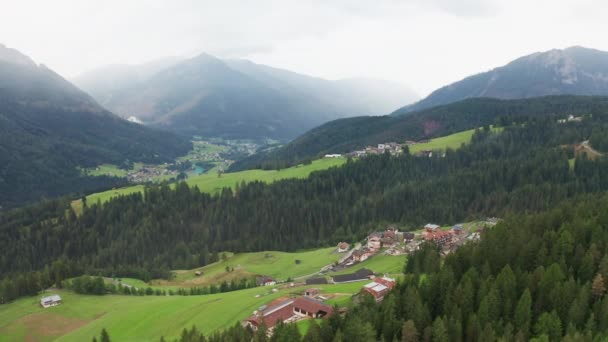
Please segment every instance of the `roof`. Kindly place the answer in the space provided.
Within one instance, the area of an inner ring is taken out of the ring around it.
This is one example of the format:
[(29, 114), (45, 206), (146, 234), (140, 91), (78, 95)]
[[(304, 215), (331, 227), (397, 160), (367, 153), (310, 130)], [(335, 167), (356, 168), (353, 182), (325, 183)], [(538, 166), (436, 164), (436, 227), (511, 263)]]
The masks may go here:
[(318, 278), (311, 278), (306, 280), (306, 284), (310, 285), (311, 284), (327, 284), (328, 282), (326, 278), (320, 277)]
[(259, 325), (263, 320), (268, 328), (272, 328), (281, 321), (284, 321), (290, 318), (294, 315), (293, 310), (293, 300), (288, 300), (276, 305), (266, 309), (263, 313), (263, 317), (255, 316), (251, 316), (246, 320), (257, 325)]
[(432, 229), (436, 229), (440, 228), (440, 226), (436, 224), (429, 223), (424, 226), (424, 228)]
[(41, 302), (54, 301), (61, 301), (61, 297), (59, 295), (55, 294), (56, 295), (53, 295), (41, 298)]
[(415, 237), (415, 233), (411, 232), (404, 232), (403, 234), (404, 238), (414, 239), (413, 238)]
[(349, 282), (368, 279), (369, 275), (373, 275), (373, 271), (363, 268), (353, 273), (341, 275), (335, 275), (332, 277), (334, 281), (338, 283), (343, 282)]
[(333, 312), (333, 308), (330, 306), (319, 301), (306, 297), (298, 297), (295, 301), (293, 307), (301, 309), (309, 313), (313, 313), (324, 312), (329, 315)]

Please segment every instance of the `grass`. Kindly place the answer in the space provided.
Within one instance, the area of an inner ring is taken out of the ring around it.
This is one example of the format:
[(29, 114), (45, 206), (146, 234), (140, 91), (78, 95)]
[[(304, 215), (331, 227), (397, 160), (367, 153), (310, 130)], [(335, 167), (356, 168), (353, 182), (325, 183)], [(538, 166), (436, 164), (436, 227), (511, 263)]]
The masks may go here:
[[(470, 142), (475, 131), (475, 129), (472, 129), (433, 139), (426, 143), (417, 144), (409, 146), (410, 153), (414, 154), (424, 150), (442, 151), (448, 149), (456, 149), (460, 148), (464, 144), (466, 144)], [(492, 132), (499, 132), (503, 129), (501, 127), (492, 128)]]
[[(67, 291), (55, 291), (63, 297), (64, 304), (53, 308), (43, 309), (38, 305), (38, 297), (22, 298), (10, 304), (0, 306), (0, 341), (20, 341), (24, 340), (69, 342), (74, 341), (90, 341), (93, 336), (98, 336), (102, 328), (106, 328), (114, 341), (136, 342), (143, 341), (157, 341), (162, 335), (171, 340), (178, 336), (183, 328), (190, 328), (193, 324), (207, 334), (220, 329), (224, 329), (247, 317), (260, 306), (280, 297), (302, 293), (305, 287), (285, 288), (274, 293), (268, 288), (258, 288), (249, 289), (221, 294), (201, 296), (134, 296), (111, 295), (101, 296), (80, 295)], [(348, 298), (359, 291), (365, 282), (317, 286), (324, 293), (337, 293)]]
[[(152, 285), (158, 286), (181, 287), (191, 287), (208, 285), (255, 275), (267, 275), (282, 280), (310, 275), (318, 272), (321, 268), (338, 260), (341, 255), (334, 252), (335, 247), (293, 253), (270, 251), (230, 255), (227, 259), (199, 268), (191, 270), (181, 270), (175, 271), (175, 278), (169, 281), (157, 280), (152, 281)], [(198, 277), (194, 275), (196, 271), (200, 271), (204, 274)], [(226, 266), (235, 270), (226, 273)], [(127, 280), (123, 279), (123, 281), (138, 287)], [(300, 264), (296, 264), (294, 260), (301, 260)]]
[(380, 274), (398, 274), (402, 273), (407, 258), (405, 255), (397, 256), (387, 255), (383, 254), (379, 254), (372, 257), (362, 262), (356, 264), (346, 269), (339, 272), (329, 274), (330, 276), (336, 274), (343, 274), (352, 273), (363, 268), (366, 268)]
[[(249, 170), (222, 174), (220, 178), (217, 173), (208, 173), (188, 178), (186, 181), (190, 186), (197, 186), (202, 192), (215, 193), (219, 192), (222, 188), (235, 188), (237, 183), (259, 181), (269, 183), (280, 180), (290, 178), (306, 178), (314, 171), (322, 170), (334, 167), (340, 166), (346, 162), (346, 158), (326, 158), (313, 161), (310, 165), (300, 165), (280, 170)], [(93, 194), (87, 196), (87, 203), (92, 204), (99, 202), (103, 203), (114, 197), (131, 194), (137, 192), (143, 192), (143, 185), (135, 185), (123, 188), (115, 189)], [(74, 209), (81, 208), (78, 200), (73, 205)]]

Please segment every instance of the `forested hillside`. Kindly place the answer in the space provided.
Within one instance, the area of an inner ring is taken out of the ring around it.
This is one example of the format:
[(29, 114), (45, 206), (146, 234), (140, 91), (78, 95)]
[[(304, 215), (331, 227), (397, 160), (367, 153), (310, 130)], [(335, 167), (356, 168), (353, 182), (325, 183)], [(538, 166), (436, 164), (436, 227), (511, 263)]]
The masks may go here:
[[(442, 261), (435, 245), (428, 245), (408, 259), (405, 278), (380, 305), (369, 297), (342, 317), (336, 315), (318, 325), (314, 323), (303, 337), (294, 325), (278, 325), (270, 341), (318, 341), (322, 342), (343, 341), (355, 342), (380, 341), (530, 341), (604, 341), (608, 335), (608, 300), (606, 284), (608, 277), (608, 195), (577, 197), (545, 212), (529, 216), (514, 215), (484, 233), (481, 242), (460, 248)], [(195, 328), (185, 331), (179, 342), (265, 340), (260, 331), (255, 334), (236, 324), (231, 330), (209, 336), (204, 340)]]
[(144, 194), (136, 194), (111, 200), (101, 207), (90, 202), (80, 217), (70, 210), (69, 201), (55, 201), (5, 213), (0, 216), (0, 249), (7, 252), (0, 256), (0, 271), (14, 279), (21, 272), (45, 270), (41, 273), (21, 276), (25, 284), (35, 281), (31, 286), (18, 287), (21, 294), (71, 274), (92, 273), (141, 277), (166, 276), (168, 269), (185, 269), (206, 264), (219, 251), (291, 250), (331, 245), (341, 240), (354, 241), (375, 228), (379, 222), (389, 222), (412, 228), (427, 222), (454, 222), (476, 217), (545, 210), (576, 194), (608, 190), (607, 161), (601, 158), (595, 160), (577, 159), (574, 168), (570, 169), (568, 160), (573, 158), (573, 149), (564, 146), (582, 141), (590, 135), (594, 127), (608, 119), (605, 113), (595, 113), (580, 122), (558, 124), (554, 118), (521, 118), (498, 134), (485, 129), (476, 133), (471, 144), (456, 151), (448, 151), (444, 157), (423, 158), (406, 155), (401, 157), (375, 156), (349, 162), (343, 167), (315, 173), (305, 180), (284, 180), (270, 185), (259, 183), (240, 185), (233, 191), (226, 189), (214, 197), (182, 184), (172, 190), (167, 186), (147, 188)]
[[(166, 132), (146, 128), (126, 121), (101, 108), (94, 100), (46, 67), (37, 65), (27, 57), (14, 50), (0, 46), (0, 207), (10, 207), (41, 199), (69, 193), (75, 193), (123, 184), (124, 180), (107, 177), (83, 177), (77, 167), (91, 167), (104, 163), (120, 164), (126, 161), (159, 162), (171, 161), (178, 156), (186, 153), (192, 146), (188, 140)], [(1, 58), (10, 53), (18, 59)]]
[(570, 115), (582, 115), (608, 111), (608, 98), (598, 97), (553, 96), (539, 98), (516, 100), (503, 100), (484, 98), (470, 99), (409, 114), (404, 116), (358, 117), (338, 120), (327, 123), (311, 130), (293, 141), (278, 149), (260, 153), (236, 162), (230, 169), (235, 171), (252, 168), (277, 168), (299, 163), (304, 160), (316, 158), (328, 153), (345, 153), (371, 145), (393, 141), (402, 143), (406, 140), (416, 140), (432, 138), (487, 125), (496, 124), (501, 125), (505, 122), (511, 122), (521, 117), (551, 117), (564, 118)]

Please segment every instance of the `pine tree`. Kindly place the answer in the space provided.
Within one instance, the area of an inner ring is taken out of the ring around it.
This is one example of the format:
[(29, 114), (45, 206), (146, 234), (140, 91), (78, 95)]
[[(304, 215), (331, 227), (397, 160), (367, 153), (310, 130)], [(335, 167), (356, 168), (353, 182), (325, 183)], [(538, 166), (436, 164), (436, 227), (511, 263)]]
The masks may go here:
[(441, 317), (437, 317), (433, 324), (432, 329), (432, 334), (433, 342), (448, 342), (449, 340), (447, 329), (445, 325), (444, 321)]
[(518, 331), (522, 331), (526, 335), (529, 331), (532, 314), (532, 300), (530, 291), (526, 288), (524, 292), (520, 298), (515, 309), (514, 318), (515, 324)]
[(407, 320), (404, 324), (402, 330), (402, 341), (405, 342), (418, 342), (418, 332), (414, 323), (413, 320)]
[(110, 342), (110, 338), (108, 333), (104, 327), (101, 332), (100, 338), (100, 342)]
[(603, 276), (599, 273), (598, 273), (593, 280), (592, 285), (592, 294), (595, 300), (599, 300), (604, 294), (606, 292), (606, 288), (604, 282)]

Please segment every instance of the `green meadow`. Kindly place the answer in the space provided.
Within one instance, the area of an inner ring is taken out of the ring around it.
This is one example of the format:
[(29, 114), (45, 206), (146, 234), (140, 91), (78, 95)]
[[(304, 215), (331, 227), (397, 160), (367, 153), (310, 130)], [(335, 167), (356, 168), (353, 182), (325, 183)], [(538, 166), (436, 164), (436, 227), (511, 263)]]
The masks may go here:
[[(111, 295), (102, 296), (80, 295), (62, 290), (53, 292), (61, 295), (65, 303), (56, 307), (44, 309), (38, 305), (38, 297), (22, 298), (10, 304), (0, 306), (0, 341), (50, 341), (75, 342), (90, 341), (93, 336), (98, 336), (102, 328), (107, 329), (113, 341), (130, 342), (156, 341), (162, 336), (173, 338), (178, 336), (182, 329), (195, 325), (205, 333), (210, 333), (219, 329), (224, 329), (251, 315), (253, 311), (277, 298), (300, 294), (307, 287), (283, 288), (273, 293), (270, 288), (259, 287), (233, 292), (200, 296), (133, 296)], [(366, 282), (317, 286), (323, 293), (348, 299), (359, 291)]]
[[(475, 131), (475, 129), (472, 129), (433, 139), (426, 143), (417, 144), (409, 146), (410, 152), (414, 154), (424, 150), (442, 151), (448, 149), (456, 149), (460, 148), (464, 144), (466, 144), (470, 142)], [(503, 129), (501, 127), (492, 128), (492, 132), (499, 132)]]
[[(219, 175), (216, 173), (208, 173), (196, 176), (189, 177), (186, 181), (190, 186), (196, 186), (203, 192), (216, 193), (225, 187), (234, 188), (237, 184), (258, 181), (270, 183), (276, 181), (289, 178), (306, 178), (314, 171), (322, 170), (334, 167), (340, 166), (346, 162), (346, 158), (325, 158), (313, 161), (310, 165), (300, 165), (280, 170), (249, 170), (231, 173), (226, 173)], [(99, 202), (103, 203), (114, 197), (130, 194), (143, 191), (143, 185), (136, 185), (123, 188), (110, 190), (86, 196), (87, 203), (91, 204)], [(74, 203), (75, 208), (79, 207), (79, 203)]]

